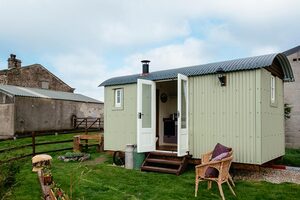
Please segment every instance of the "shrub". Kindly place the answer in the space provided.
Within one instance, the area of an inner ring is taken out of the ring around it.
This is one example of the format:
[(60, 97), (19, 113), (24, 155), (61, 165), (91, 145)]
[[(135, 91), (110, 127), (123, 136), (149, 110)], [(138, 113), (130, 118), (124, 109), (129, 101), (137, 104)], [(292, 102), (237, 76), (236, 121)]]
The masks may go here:
[(14, 162), (5, 163), (1, 165), (0, 166), (0, 196), (3, 197), (7, 192), (14, 184), (16, 180), (16, 174), (19, 172), (20, 168), (20, 163), (17, 161), (12, 161)]
[(289, 119), (290, 117), (292, 106), (291, 108), (290, 104), (285, 103), (284, 106), (284, 115), (285, 119)]

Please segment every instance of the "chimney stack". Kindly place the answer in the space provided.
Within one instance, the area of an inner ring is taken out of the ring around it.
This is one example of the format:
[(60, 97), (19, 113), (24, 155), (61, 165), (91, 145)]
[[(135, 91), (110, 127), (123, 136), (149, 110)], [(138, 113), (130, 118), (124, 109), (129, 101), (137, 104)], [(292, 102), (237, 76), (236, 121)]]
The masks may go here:
[(16, 55), (12, 54), (10, 54), (10, 57), (8, 59), (8, 69), (16, 68), (20, 68), (21, 66), (21, 60), (17, 59), (16, 60)]
[(142, 75), (147, 75), (149, 72), (149, 65), (150, 61), (148, 60), (144, 60), (140, 61), (142, 62)]

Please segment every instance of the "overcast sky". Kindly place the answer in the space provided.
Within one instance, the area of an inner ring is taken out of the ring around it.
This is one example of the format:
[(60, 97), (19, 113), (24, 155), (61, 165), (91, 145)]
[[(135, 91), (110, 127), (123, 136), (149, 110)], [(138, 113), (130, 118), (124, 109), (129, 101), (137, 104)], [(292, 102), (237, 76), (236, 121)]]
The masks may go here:
[(205, 1), (197, 0), (82, 0), (0, 0), (0, 69), (7, 68), (7, 59), (10, 53), (15, 53), (24, 65), (40, 63), (68, 84), (77, 89), (74, 91), (103, 101), (103, 88), (97, 87), (101, 82), (111, 77), (132, 74), (141, 72), (141, 59), (151, 59), (150, 71), (192, 65), (284, 51), (299, 45), (300, 27), (299, 23), (300, 15), (300, 0), (294, 0), (209, 0)]

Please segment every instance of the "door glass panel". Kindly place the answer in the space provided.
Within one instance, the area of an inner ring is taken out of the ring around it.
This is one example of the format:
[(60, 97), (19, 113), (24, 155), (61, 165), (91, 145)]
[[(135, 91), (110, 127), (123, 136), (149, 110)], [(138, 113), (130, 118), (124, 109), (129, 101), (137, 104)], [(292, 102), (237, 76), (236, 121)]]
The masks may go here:
[(186, 106), (187, 104), (187, 81), (183, 80), (181, 80), (181, 128), (186, 128), (187, 112)]
[(152, 97), (151, 88), (152, 90), (151, 85), (146, 84), (142, 84), (142, 128), (151, 128), (151, 109), (152, 111), (151, 102)]

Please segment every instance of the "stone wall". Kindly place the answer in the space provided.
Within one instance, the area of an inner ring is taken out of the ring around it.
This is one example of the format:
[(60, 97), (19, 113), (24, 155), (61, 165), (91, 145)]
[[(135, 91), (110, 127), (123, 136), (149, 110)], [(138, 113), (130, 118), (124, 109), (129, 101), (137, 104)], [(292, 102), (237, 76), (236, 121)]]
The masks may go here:
[[(6, 84), (11, 85), (21, 86), (23, 87), (42, 88), (42, 84), (43, 82), (48, 83), (49, 87), (44, 89), (68, 92), (72, 92), (75, 90), (62, 81), (42, 66), (38, 64), (37, 64), (29, 66), (16, 68), (8, 70), (7, 69), (6, 76)], [(0, 78), (0, 82), (1, 82), (1, 76)], [(4, 75), (3, 77), (2, 79), (4, 79)]]
[(7, 78), (6, 73), (1, 73), (0, 71), (0, 84), (7, 84)]
[(15, 103), (13, 101), (13, 97), (9, 96), (4, 93), (0, 92), (0, 104), (10, 104)]
[(15, 129), (16, 133), (21, 133), (35, 131), (40, 131), (61, 130), (72, 129), (72, 116), (75, 115), (78, 117), (103, 117), (103, 104), (78, 102), (72, 101), (57, 100), (41, 98), (19, 97), (15, 97), (15, 107), (16, 111), (15, 124)]
[(0, 104), (0, 138), (12, 137), (14, 134), (14, 104)]
[(290, 119), (286, 119), (285, 122), (286, 147), (293, 148), (300, 148), (300, 51), (297, 52), (288, 56), (294, 75), (295, 79), (295, 82), (288, 82), (284, 84), (284, 91), (285, 103), (287, 103), (292, 107), (291, 111), (291, 115)]

